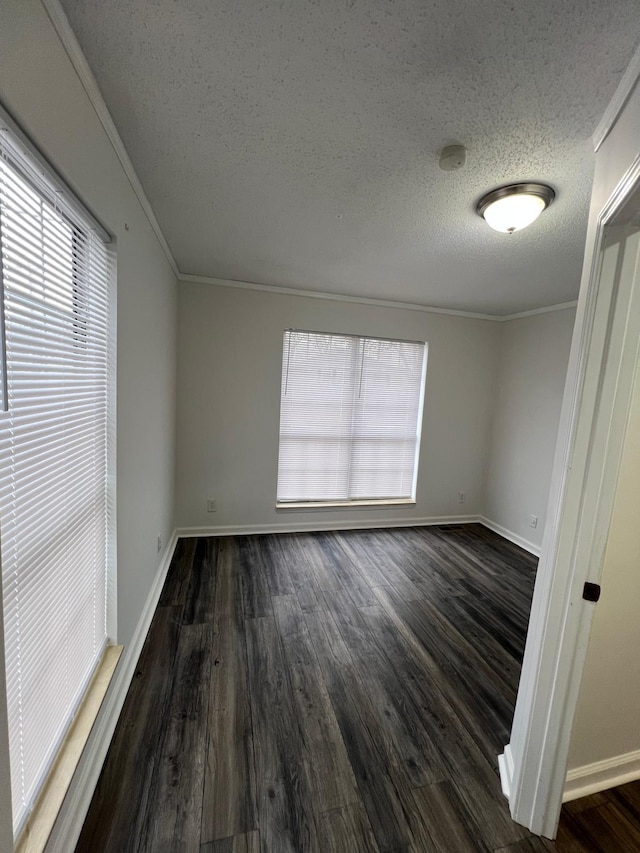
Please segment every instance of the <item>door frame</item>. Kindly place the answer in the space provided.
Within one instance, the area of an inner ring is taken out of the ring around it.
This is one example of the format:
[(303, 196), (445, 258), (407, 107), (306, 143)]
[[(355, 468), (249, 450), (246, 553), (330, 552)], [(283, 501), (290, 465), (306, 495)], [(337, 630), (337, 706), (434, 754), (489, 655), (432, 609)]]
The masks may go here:
[(619, 287), (620, 275), (609, 281), (602, 275), (604, 239), (607, 227), (640, 184), (640, 152), (598, 214), (594, 229), (588, 234), (582, 288), (578, 304), (549, 497), (548, 512), (511, 738), (499, 760), (503, 789), (508, 798), (513, 819), (537, 834), (555, 837), (564, 788), (570, 738), (595, 605), (581, 599), (585, 581), (599, 583), (614, 502), (640, 344), (640, 272), (638, 268), (629, 287)]

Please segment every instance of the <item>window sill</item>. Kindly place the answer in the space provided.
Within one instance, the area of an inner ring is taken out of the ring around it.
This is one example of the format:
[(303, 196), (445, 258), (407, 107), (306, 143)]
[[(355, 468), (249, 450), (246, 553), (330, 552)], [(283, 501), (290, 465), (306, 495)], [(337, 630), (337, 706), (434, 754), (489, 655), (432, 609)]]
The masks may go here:
[(330, 510), (335, 509), (384, 508), (398, 506), (416, 506), (416, 500), (409, 498), (401, 499), (362, 500), (358, 501), (309, 501), (287, 502), (277, 502), (275, 507), (277, 511), (296, 511), (314, 509)]
[(107, 646), (74, 720), (63, 743), (58, 756), (33, 810), (27, 821), (16, 846), (16, 853), (40, 853), (44, 850), (66, 793), (120, 657), (124, 646)]

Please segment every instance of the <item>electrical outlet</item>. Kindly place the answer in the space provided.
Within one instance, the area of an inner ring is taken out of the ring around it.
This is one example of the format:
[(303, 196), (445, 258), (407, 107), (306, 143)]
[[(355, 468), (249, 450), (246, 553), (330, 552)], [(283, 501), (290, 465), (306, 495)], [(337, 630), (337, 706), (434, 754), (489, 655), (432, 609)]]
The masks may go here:
[(459, 492), (458, 493), (458, 503), (463, 504), (464, 504), (466, 500), (466, 496), (465, 492), (461, 491)]
[(534, 515), (530, 515), (529, 518), (529, 526), (534, 529), (537, 528), (538, 522), (538, 516)]
[(209, 513), (213, 513), (217, 511), (217, 503), (215, 499), (208, 499), (207, 502), (207, 512)]
[(162, 547), (162, 537), (163, 536), (159, 535), (157, 537), (157, 551), (158, 553), (161, 551)]

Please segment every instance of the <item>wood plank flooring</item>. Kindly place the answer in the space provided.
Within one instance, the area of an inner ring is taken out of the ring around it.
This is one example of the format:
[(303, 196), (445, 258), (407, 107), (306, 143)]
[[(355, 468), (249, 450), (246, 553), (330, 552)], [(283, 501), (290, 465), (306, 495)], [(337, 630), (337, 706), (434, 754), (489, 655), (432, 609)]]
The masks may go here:
[(330, 533), (273, 535), (180, 540), (75, 853), (123, 853), (137, 851), (200, 853), (376, 853), (403, 851), (434, 853), (558, 851), (562, 853), (640, 850), (640, 783), (566, 806), (556, 843), (534, 837), (510, 819), (497, 774), (497, 756), (509, 738), (537, 562), (532, 557), (479, 525)]

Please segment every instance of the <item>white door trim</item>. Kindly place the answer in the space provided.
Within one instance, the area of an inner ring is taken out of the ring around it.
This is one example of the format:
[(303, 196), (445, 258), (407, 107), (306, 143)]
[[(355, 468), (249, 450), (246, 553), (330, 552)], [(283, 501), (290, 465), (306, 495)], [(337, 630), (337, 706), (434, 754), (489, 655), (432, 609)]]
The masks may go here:
[(638, 156), (600, 213), (594, 235), (585, 252), (590, 276), (579, 300), (552, 478), (546, 526), (510, 743), (507, 750), (511, 773), (506, 783), (512, 817), (538, 835), (555, 836), (563, 794), (570, 736), (594, 606), (582, 600), (583, 583), (600, 579), (629, 409), (640, 338), (640, 285), (637, 275), (631, 277), (633, 284), (618, 286), (621, 276), (602, 276), (603, 260), (601, 249), (605, 230), (640, 181), (640, 160)]

